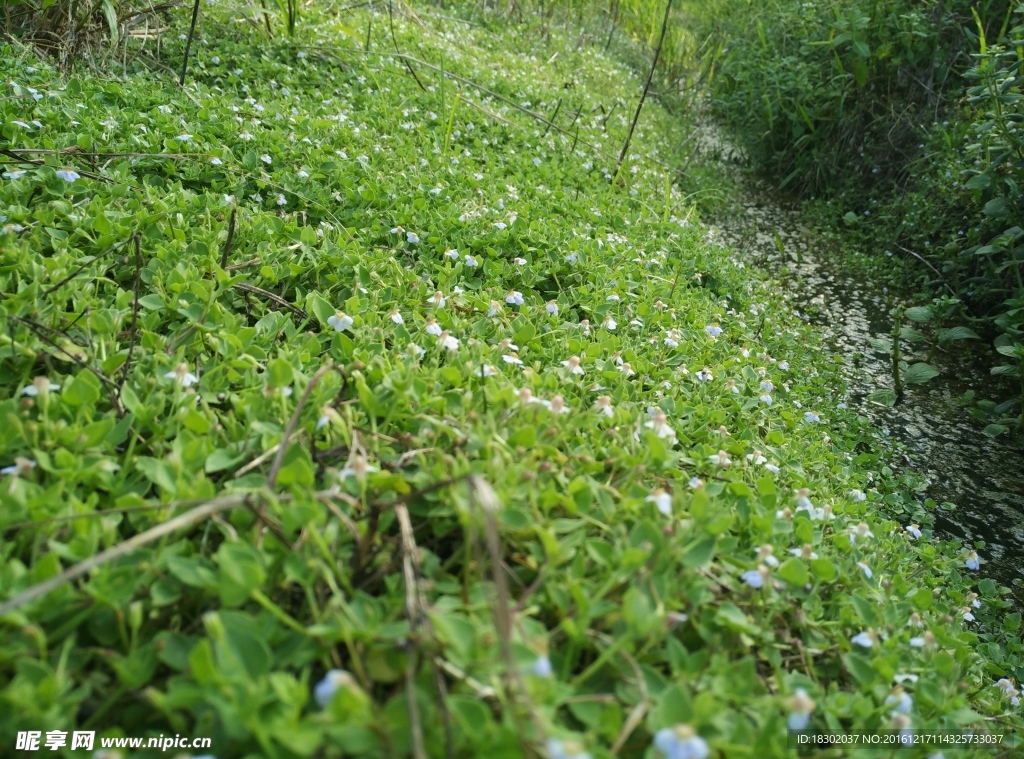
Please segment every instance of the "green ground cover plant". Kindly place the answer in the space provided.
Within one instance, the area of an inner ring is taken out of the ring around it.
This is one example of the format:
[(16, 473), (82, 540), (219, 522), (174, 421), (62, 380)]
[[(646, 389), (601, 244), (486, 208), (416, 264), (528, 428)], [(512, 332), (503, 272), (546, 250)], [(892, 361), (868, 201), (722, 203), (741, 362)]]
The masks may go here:
[[(1007, 756), (1019, 745), (1020, 618), (981, 567), (974, 546), (934, 541), (914, 477), (892, 473), (884, 439), (843, 407), (834, 360), (767, 281), (707, 234), (673, 182), (682, 130), (656, 102), (647, 102), (625, 164), (615, 165), (629, 125), (613, 100), (637, 101), (643, 76), (539, 19), (448, 10), (304, 8), (294, 40), (269, 38), (231, 6), (205, 5), (184, 89), (144, 50), (112, 74), (61, 71), (13, 41), (0, 48), (7, 83), (0, 102), (0, 420), (0, 741), (7, 751), (19, 730), (97, 730), (102, 735), (210, 735), (216, 757), (786, 757), (788, 726), (851, 730), (962, 729), (1001, 735)], [(188, 19), (175, 16), (159, 56), (180, 63)]]

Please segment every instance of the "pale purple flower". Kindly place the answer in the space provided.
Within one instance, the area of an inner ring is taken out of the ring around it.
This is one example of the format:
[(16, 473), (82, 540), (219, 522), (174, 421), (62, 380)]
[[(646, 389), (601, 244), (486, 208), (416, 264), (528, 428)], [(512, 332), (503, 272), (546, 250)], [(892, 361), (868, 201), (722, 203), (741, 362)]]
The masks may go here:
[(681, 724), (671, 728), (663, 728), (656, 733), (653, 744), (656, 749), (667, 759), (706, 759), (710, 754), (710, 750), (707, 744), (689, 725)]

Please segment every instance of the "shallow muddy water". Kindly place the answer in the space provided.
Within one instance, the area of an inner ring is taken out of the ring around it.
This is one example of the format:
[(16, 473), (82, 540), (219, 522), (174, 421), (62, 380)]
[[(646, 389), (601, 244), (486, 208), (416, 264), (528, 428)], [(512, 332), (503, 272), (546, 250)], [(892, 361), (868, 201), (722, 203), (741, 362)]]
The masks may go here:
[[(903, 466), (927, 478), (930, 486), (918, 496), (936, 501), (936, 532), (968, 542), (983, 540), (981, 573), (1013, 588), (1018, 602), (1024, 606), (1024, 446), (1005, 435), (994, 439), (982, 433), (982, 426), (955, 403), (972, 385), (971, 378), (987, 376), (987, 366), (945, 365), (941, 356), (931, 361), (942, 373), (926, 385), (908, 386), (905, 398), (893, 409), (866, 402), (872, 391), (893, 386), (890, 359), (873, 351), (869, 340), (891, 335), (891, 300), (883, 287), (848, 274), (813, 237), (804, 224), (799, 210), (775, 201), (767, 191), (752, 190), (736, 201), (730, 213), (708, 220), (721, 242), (739, 251), (748, 265), (765, 268), (789, 287), (793, 306), (801, 316), (822, 329), (831, 348), (843, 358), (842, 371), (848, 386), (847, 408), (864, 415), (884, 434), (904, 444)], [(977, 397), (986, 397), (985, 387), (977, 386)]]

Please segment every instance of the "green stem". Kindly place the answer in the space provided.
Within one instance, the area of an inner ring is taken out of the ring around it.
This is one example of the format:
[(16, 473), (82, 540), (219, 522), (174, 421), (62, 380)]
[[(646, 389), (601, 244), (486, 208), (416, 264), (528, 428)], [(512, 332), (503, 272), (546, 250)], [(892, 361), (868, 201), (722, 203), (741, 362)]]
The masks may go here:
[(285, 612), (259, 589), (254, 589), (251, 594), (251, 597), (283, 624), (291, 629), (304, 635), (309, 635), (308, 631), (297, 621)]
[(903, 311), (903, 307), (898, 305), (894, 312), (894, 319), (892, 337), (892, 348), (891, 355), (894, 384), (897, 399), (902, 398), (904, 393), (903, 383), (900, 371), (901, 352), (900, 351), (900, 334)]

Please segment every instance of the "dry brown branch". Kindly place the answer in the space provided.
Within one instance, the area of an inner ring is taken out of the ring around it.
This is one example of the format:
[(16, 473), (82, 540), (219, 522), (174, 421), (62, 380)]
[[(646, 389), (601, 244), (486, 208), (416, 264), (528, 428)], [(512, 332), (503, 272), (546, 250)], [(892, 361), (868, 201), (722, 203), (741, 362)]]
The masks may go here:
[(232, 286), (242, 291), (258, 295), (279, 305), (289, 310), (304, 319), (308, 318), (308, 314), (302, 309), (290, 303), (276, 294), (255, 286), (245, 283), (237, 283)]

